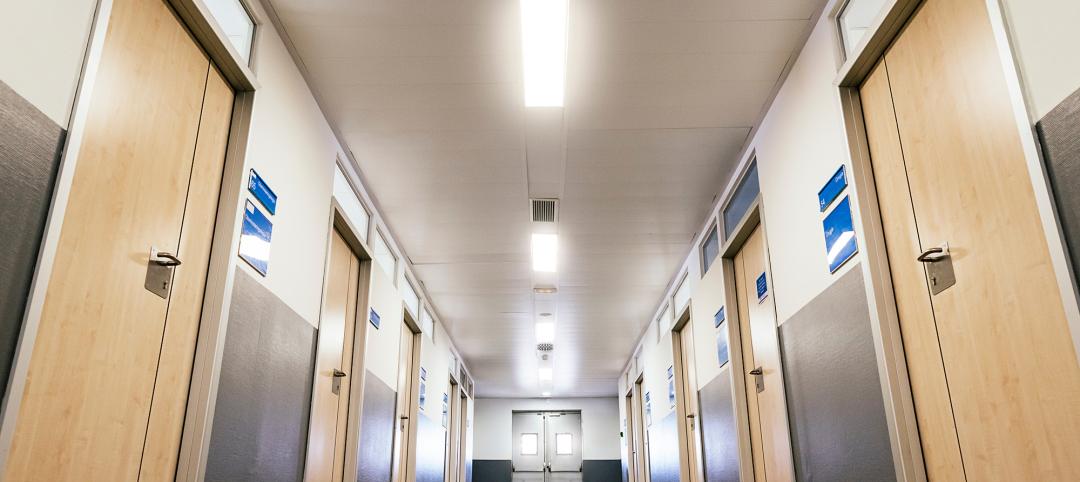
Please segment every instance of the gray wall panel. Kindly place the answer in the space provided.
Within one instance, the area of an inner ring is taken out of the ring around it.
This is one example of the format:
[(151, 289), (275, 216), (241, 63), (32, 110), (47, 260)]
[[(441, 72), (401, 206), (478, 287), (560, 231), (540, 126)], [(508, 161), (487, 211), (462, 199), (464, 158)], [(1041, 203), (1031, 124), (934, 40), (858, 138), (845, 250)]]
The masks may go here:
[(416, 469), (416, 482), (444, 482), (444, 471), (446, 443), (446, 431), (441, 425), (441, 421), (436, 421), (423, 414), (419, 414), (418, 419)]
[(0, 394), (6, 394), (7, 383), (42, 237), (65, 136), (65, 130), (0, 81), (0, 227), (0, 329)]
[(865, 291), (861, 269), (854, 268), (780, 326), (780, 337), (797, 479), (807, 481), (893, 481), (895, 477)]
[(677, 413), (673, 411), (659, 421), (655, 422), (648, 429), (649, 455), (651, 482), (680, 482), (680, 462), (678, 450), (679, 445), (677, 425)]
[(703, 449), (703, 461), (706, 482), (739, 482), (739, 450), (735, 411), (732, 401), (732, 387), (729, 372), (725, 371), (715, 378), (699, 391), (699, 410)]
[(230, 311), (206, 474), (207, 481), (301, 481), (303, 475), (316, 342), (316, 330), (243, 270), (237, 268)]
[(1074, 276), (1080, 276), (1080, 92), (1079, 90), (1056, 107), (1036, 124), (1044, 154), (1044, 159), (1056, 200), (1059, 217), (1071, 255)]
[(471, 480), (477, 482), (511, 482), (512, 478), (512, 464), (511, 460), (475, 460), (473, 463), (473, 472)]
[(396, 429), (395, 417), (396, 403), (396, 392), (368, 370), (365, 377), (360, 425), (360, 431), (357, 482), (390, 482), (393, 459), (393, 439)]
[(617, 482), (623, 479), (622, 460), (583, 460), (582, 482)]

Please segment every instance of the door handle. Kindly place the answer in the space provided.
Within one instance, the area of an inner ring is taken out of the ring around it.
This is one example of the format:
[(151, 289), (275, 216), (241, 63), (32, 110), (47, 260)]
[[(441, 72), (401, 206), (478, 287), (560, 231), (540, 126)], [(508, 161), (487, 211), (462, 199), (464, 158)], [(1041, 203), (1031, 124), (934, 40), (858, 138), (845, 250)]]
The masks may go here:
[(334, 369), (332, 373), (332, 392), (335, 394), (340, 394), (342, 379), (348, 375), (339, 369)]
[(947, 245), (928, 249), (923, 252), (917, 257), (917, 261), (924, 263), (932, 263), (944, 260), (950, 256)]
[(155, 258), (153, 262), (158, 265), (167, 267), (178, 266), (182, 264), (181, 260), (176, 256), (172, 253), (160, 251), (155, 253)]
[(333, 373), (333, 377), (337, 378), (346, 377), (347, 375), (348, 374), (338, 369), (334, 369)]
[(756, 368), (750, 371), (749, 374), (754, 375), (762, 375), (763, 373), (762, 369), (759, 367), (760, 368)]
[(762, 367), (757, 367), (749, 372), (750, 375), (754, 375), (755, 379), (755, 384), (756, 392), (759, 393), (763, 392), (765, 389)]

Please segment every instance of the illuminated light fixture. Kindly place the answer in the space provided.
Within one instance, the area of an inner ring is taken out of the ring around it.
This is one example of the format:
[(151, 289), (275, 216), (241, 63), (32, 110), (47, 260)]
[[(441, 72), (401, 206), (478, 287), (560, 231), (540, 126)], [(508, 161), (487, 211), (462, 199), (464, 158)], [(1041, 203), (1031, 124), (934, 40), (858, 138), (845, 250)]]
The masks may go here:
[(564, 101), (568, 20), (568, 0), (520, 0), (524, 70), (525, 107), (562, 107)]
[(553, 294), (557, 293), (557, 288), (553, 287), (534, 287), (534, 293), (539, 294)]
[(551, 392), (547, 391), (543, 392), (542, 393), (542, 397), (549, 397), (551, 396)]
[(552, 368), (548, 367), (541, 367), (538, 371), (538, 376), (540, 381), (552, 381), (553, 377), (553, 372)]
[(539, 272), (555, 272), (558, 248), (558, 238), (556, 234), (547, 234), (533, 233), (531, 242), (532, 252), (533, 270)]
[(537, 343), (554, 343), (554, 323), (550, 322), (540, 322), (535, 325), (536, 339)]

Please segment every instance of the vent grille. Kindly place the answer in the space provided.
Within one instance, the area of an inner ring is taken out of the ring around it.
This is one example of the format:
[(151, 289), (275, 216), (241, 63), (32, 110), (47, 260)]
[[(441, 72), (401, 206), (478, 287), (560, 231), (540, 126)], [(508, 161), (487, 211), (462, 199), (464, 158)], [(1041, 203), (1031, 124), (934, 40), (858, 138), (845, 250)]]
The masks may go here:
[(553, 344), (551, 343), (541, 343), (537, 345), (537, 350), (541, 352), (548, 352), (553, 351)]
[(532, 222), (549, 222), (553, 223), (557, 221), (557, 217), (558, 199), (532, 199), (531, 204)]

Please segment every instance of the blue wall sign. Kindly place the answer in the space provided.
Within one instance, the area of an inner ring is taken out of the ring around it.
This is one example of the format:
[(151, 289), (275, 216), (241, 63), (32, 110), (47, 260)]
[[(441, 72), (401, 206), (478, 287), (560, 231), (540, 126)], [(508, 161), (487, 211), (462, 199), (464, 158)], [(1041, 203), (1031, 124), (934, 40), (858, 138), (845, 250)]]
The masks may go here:
[(717, 348), (718, 366), (722, 367), (730, 361), (728, 341), (727, 333), (726, 329), (721, 329), (717, 335)]
[(760, 304), (768, 295), (768, 290), (767, 279), (766, 275), (763, 271), (760, 276), (756, 280), (756, 291), (758, 298)]
[(241, 236), (239, 244), (239, 256), (263, 276), (267, 275), (270, 251), (272, 228), (272, 222), (250, 201), (245, 201), (245, 208)]
[(426, 381), (421, 379), (419, 387), (419, 411), (425, 411), (426, 395)]
[(854, 229), (849, 197), (844, 197), (826, 217), (823, 222), (824, 235), (826, 244), (827, 258), (830, 272), (834, 272), (858, 252), (857, 240)]
[(714, 315), (714, 328), (719, 327), (726, 319), (725, 307), (721, 307)]
[(442, 424), (443, 428), (448, 428), (449, 404), (449, 399), (448, 394), (444, 392), (443, 396), (442, 407)]
[(646, 427), (651, 427), (652, 423), (651, 401), (650, 392), (646, 392), (644, 396), (645, 404), (644, 410), (645, 408)]
[(248, 189), (255, 197), (267, 210), (272, 215), (276, 214), (277, 195), (271, 190), (267, 184), (255, 170), (251, 169), (249, 173)]
[(819, 201), (819, 206), (820, 212), (824, 212), (829, 205), (834, 201), (847, 186), (846, 171), (846, 166), (842, 165), (818, 193)]
[(380, 315), (376, 312), (374, 308), (371, 308), (369, 312), (369, 321), (376, 329), (380, 329), (381, 319)]
[(668, 380), (668, 395), (670, 407), (674, 408), (676, 403), (676, 396), (675, 383), (673, 378)]

